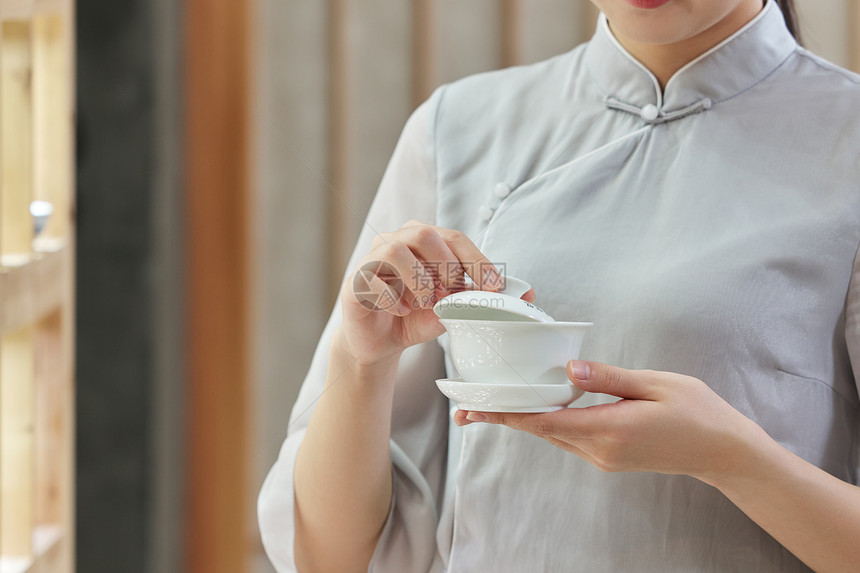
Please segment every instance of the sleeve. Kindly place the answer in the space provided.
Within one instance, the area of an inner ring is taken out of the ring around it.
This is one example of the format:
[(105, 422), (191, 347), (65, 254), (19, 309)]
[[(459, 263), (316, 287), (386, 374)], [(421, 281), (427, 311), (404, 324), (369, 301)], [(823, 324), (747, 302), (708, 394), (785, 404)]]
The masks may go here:
[[(846, 299), (845, 312), (845, 338), (850, 362), (858, 395), (860, 395), (860, 250), (859, 248), (854, 261)], [(855, 457), (857, 465), (855, 469), (855, 479), (860, 480), (860, 427), (857, 426), (855, 440)]]
[[(438, 500), (443, 484), (448, 422), (448, 402), (437, 390), (433, 380), (444, 375), (443, 352), (435, 340), (406, 349), (398, 367), (392, 423), (391, 451), (393, 479), (393, 496), (389, 514), (370, 566), (371, 571), (426, 571), (434, 558)], [(407, 121), (382, 180), (348, 266), (351, 271), (369, 249), (375, 233), (396, 230), (411, 218), (434, 224), (436, 216), (434, 132), (433, 128), (441, 91), (437, 90)], [(293, 475), (296, 456), (315, 405), (324, 387), (330, 340), (341, 319), (341, 310), (338, 302), (323, 332), (290, 418), (287, 434), (277, 460), (267, 476), (258, 498), (258, 517), (264, 549), (278, 572), (296, 571), (294, 560), (294, 502)]]

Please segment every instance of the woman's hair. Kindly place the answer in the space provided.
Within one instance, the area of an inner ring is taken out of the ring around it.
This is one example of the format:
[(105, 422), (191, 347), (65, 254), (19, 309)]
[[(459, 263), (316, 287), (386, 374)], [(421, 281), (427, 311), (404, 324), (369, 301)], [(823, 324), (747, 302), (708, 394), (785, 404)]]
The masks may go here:
[(801, 43), (801, 38), (796, 10), (795, 11), (794, 0), (776, 0), (782, 11), (787, 27), (798, 43)]

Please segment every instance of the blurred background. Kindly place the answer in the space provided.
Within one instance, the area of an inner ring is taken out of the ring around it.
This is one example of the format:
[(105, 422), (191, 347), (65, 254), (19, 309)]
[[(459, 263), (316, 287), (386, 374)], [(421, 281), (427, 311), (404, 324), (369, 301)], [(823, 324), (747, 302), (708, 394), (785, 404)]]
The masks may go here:
[[(269, 572), (253, 518), (255, 495), (284, 438), (290, 409), (335, 296), (348, 255), (400, 131), (410, 112), (438, 85), (475, 72), (535, 61), (568, 50), (591, 36), (597, 12), (584, 0), (330, 0), (323, 2), (304, 0), (78, 0), (78, 330), (77, 561), (79, 572)], [(807, 0), (799, 3), (806, 45), (843, 66), (860, 66), (860, 3), (850, 0)]]
[[(41, 400), (27, 402), (36, 414), (18, 421), (23, 436), (32, 434), (33, 419), (51, 419), (52, 446), (28, 443), (34, 453), (15, 459), (6, 439), (17, 432), (5, 407), (1, 458), (4, 512), (0, 514), (0, 571), (70, 571), (73, 563), (83, 573), (272, 573), (258, 538), (255, 499), (286, 432), (290, 410), (332, 305), (353, 243), (406, 117), (436, 86), (484, 70), (533, 62), (571, 49), (592, 35), (596, 13), (587, 0), (0, 0), (0, 97), (20, 78), (21, 94), (28, 94), (34, 77), (34, 117), (11, 110), (0, 115), (1, 143), (11, 150), (23, 140), (7, 135), (8, 125), (33, 126), (36, 167), (67, 165), (69, 198), (55, 201), (54, 221), (75, 222), (64, 232), (60, 223), (47, 233), (65, 241), (58, 258), (33, 247), (32, 261), (19, 267), (0, 260), (1, 383), (21, 325), (11, 293), (53, 292), (51, 284), (69, 284), (58, 291), (55, 316), (33, 309), (31, 319), (48, 323), (25, 336), (26, 356), (70, 356), (65, 397), (45, 406)], [(860, 3), (855, 0), (798, 0), (802, 33), (807, 46), (837, 64), (860, 70)], [(64, 556), (38, 569), (29, 565), (49, 542), (9, 532), (43, 532), (43, 523), (60, 522), (58, 539), (65, 539)], [(60, 86), (40, 79), (41, 37), (55, 38), (54, 74)], [(60, 118), (52, 138), (69, 144), (41, 154), (42, 115)], [(8, 510), (23, 490), (35, 500), (54, 500), (59, 510)], [(38, 93), (56, 94), (58, 104), (41, 114)], [(38, 332), (58, 332), (56, 348), (41, 343)], [(30, 198), (38, 198), (43, 184), (35, 167)], [(4, 178), (17, 156), (0, 153)], [(9, 382), (0, 395), (11, 405)], [(25, 458), (32, 470), (19, 480)]]

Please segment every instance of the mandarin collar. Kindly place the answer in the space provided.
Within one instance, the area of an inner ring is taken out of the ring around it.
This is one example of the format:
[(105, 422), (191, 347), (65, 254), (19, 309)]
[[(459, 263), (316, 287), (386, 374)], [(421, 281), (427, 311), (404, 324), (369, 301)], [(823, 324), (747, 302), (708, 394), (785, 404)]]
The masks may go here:
[(659, 123), (705, 110), (750, 88), (772, 73), (798, 46), (788, 30), (781, 12), (775, 1), (769, 0), (760, 13), (743, 27), (716, 46), (687, 64), (672, 76), (662, 91), (654, 75), (623, 48), (612, 33), (605, 15), (601, 14), (596, 31), (588, 45), (585, 58), (588, 70), (604, 95), (607, 106), (640, 115), (648, 123)]

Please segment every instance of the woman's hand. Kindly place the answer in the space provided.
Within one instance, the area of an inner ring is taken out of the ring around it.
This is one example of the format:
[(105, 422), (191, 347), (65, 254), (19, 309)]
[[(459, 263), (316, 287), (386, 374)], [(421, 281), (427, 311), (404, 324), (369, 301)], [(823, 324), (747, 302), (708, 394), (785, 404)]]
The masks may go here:
[(582, 408), (569, 408), (542, 414), (487, 413), (457, 411), (455, 421), (461, 425), (479, 421), (503, 425), (531, 433), (583, 458), (604, 471), (648, 471), (671, 474), (686, 474), (708, 481), (744, 463), (744, 444), (762, 432), (758, 426), (729, 405), (700, 380), (679, 374), (649, 371), (632, 371), (594, 362), (570, 361), (567, 369), (570, 380), (585, 391), (608, 394), (622, 398), (619, 402)]
[[(466, 235), (461, 232), (411, 221), (395, 232), (379, 234), (374, 240), (371, 250), (362, 260), (357, 270), (350, 274), (341, 289), (340, 299), (343, 307), (344, 320), (335, 338), (339, 348), (361, 364), (381, 363), (398, 356), (407, 347), (431, 340), (443, 333), (444, 329), (431, 309), (440, 298), (465, 289), (464, 273), (482, 290), (496, 291), (503, 287), (503, 280), (498, 270), (480, 251)], [(534, 293), (530, 291), (524, 298), (533, 301)]]
[(621, 397), (619, 402), (583, 408), (570, 408), (543, 414), (488, 413), (456, 411), (455, 422), (461, 425), (477, 422), (501, 424), (536, 435), (587, 460), (604, 471), (646, 471), (693, 476), (717, 488), (742, 511), (813, 570), (824, 572), (857, 571), (860, 564), (860, 545), (856, 544), (860, 525), (860, 489), (829, 474), (785, 449), (696, 378), (664, 372), (626, 370), (593, 362), (571, 361), (568, 365), (568, 377), (581, 389)]

